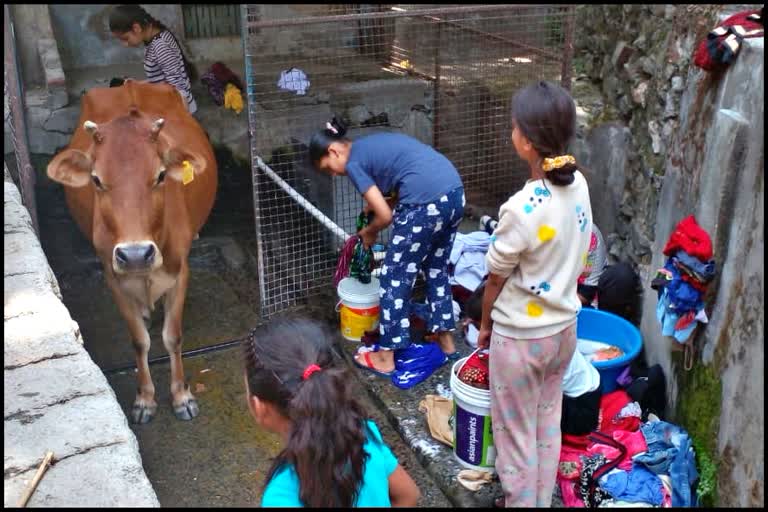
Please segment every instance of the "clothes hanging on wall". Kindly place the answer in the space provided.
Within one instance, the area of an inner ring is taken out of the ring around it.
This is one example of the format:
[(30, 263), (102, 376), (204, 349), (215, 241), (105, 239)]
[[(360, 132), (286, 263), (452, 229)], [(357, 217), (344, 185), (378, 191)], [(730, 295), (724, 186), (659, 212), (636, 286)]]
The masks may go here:
[(754, 37), (764, 37), (763, 8), (755, 10), (743, 11), (733, 15), (726, 19), (710, 32), (704, 40), (700, 42), (694, 55), (694, 64), (707, 71), (721, 71), (734, 62), (742, 46), (744, 39)]

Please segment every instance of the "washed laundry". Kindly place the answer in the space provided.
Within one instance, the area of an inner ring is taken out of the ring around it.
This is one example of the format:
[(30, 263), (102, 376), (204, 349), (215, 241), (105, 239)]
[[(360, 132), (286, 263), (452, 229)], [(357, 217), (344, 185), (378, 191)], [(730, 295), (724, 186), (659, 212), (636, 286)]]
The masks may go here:
[(662, 489), (663, 485), (658, 476), (641, 466), (636, 466), (629, 471), (619, 470), (614, 470), (608, 473), (598, 481), (600, 487), (614, 498), (623, 501), (649, 503), (656, 506), (660, 506), (663, 501)]
[(633, 460), (636, 464), (644, 466), (654, 474), (669, 474), (672, 482), (672, 506), (677, 507), (684, 507), (695, 506), (695, 495), (691, 492), (691, 488), (698, 478), (698, 472), (695, 465), (695, 455), (691, 444), (691, 440), (686, 431), (676, 425), (671, 424), (664, 421), (650, 421), (639, 427), (646, 440), (647, 448), (646, 453), (635, 456)]
[[(201, 76), (201, 81), (205, 83), (212, 98), (217, 105), (222, 106), (225, 104), (225, 91), (228, 85), (232, 85), (240, 93), (244, 88), (242, 82), (237, 75), (233, 72), (224, 64), (220, 62), (215, 62), (206, 73)], [(230, 97), (230, 104), (234, 98)]]
[(277, 83), (278, 87), (283, 90), (293, 91), (298, 95), (305, 95), (310, 85), (310, 81), (304, 71), (296, 68), (292, 68), (283, 71), (280, 76)]
[(742, 11), (731, 16), (721, 22), (716, 28), (709, 32), (705, 39), (699, 43), (693, 59), (694, 64), (707, 71), (721, 71), (733, 62), (738, 54), (744, 39), (751, 37), (764, 37), (764, 22), (762, 16), (763, 8), (756, 10)]
[(487, 273), (485, 260), (490, 242), (490, 235), (482, 230), (467, 234), (457, 233), (449, 257), (449, 262), (453, 267), (453, 275), (450, 281), (452, 285), (459, 285), (472, 292), (478, 287)]

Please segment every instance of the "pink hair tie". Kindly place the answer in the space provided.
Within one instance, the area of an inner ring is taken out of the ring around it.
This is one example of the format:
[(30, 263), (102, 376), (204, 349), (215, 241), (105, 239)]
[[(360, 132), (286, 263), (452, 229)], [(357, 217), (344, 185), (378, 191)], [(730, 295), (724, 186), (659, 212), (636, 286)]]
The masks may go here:
[(338, 135), (338, 130), (329, 122), (326, 123), (326, 128), (334, 134)]
[(316, 364), (312, 364), (308, 366), (307, 366), (302, 375), (302, 380), (306, 381), (312, 374), (318, 371), (322, 371), (322, 368)]

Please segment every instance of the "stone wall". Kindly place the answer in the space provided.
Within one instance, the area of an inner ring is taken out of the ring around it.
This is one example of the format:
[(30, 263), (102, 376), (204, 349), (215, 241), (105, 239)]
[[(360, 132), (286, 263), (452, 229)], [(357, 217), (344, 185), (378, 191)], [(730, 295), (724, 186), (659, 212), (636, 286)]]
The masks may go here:
[(6, 168), (4, 189), (4, 507), (15, 507), (35, 474), (47, 451), (54, 452), (54, 464), (44, 475), (27, 505), (39, 507), (159, 507), (155, 493), (143, 469), (137, 441), (110, 386), (102, 373), (84, 349), (78, 326), (62, 303), (58, 284), (31, 225), (30, 217)]
[[(652, 5), (586, 6), (579, 9), (574, 95), (579, 107), (579, 130), (573, 152), (588, 168), (595, 221), (606, 236), (613, 257), (634, 262), (645, 288), (641, 328), (649, 364), (661, 363), (667, 377), (673, 420), (687, 428), (696, 442), (700, 467), (706, 473), (711, 468), (705, 460), (713, 459), (718, 493), (710, 492), (705, 501), (723, 506), (764, 506), (764, 441), (763, 366), (764, 358), (763, 191), (764, 39), (748, 39), (735, 62), (722, 76), (711, 75), (690, 64), (697, 44), (722, 18), (751, 6)], [(684, 371), (681, 348), (672, 339), (661, 336), (655, 315), (656, 293), (649, 286), (652, 272), (665, 263), (661, 250), (677, 222), (691, 213), (711, 236), (719, 271), (706, 296), (709, 324), (698, 329), (693, 338), (695, 354), (693, 371)]]
[[(662, 5), (631, 5), (585, 6), (577, 9), (577, 30), (575, 42), (575, 72), (582, 74), (598, 88), (604, 101), (604, 107), (594, 112), (590, 128), (610, 122), (612, 128), (604, 127), (591, 133), (592, 138), (609, 144), (601, 147), (614, 149), (596, 157), (606, 159), (605, 165), (593, 165), (597, 169), (622, 169), (625, 179), (612, 179), (610, 190), (614, 193), (609, 209), (599, 210), (595, 216), (598, 221), (608, 218), (616, 219), (613, 229), (603, 230), (615, 257), (648, 266), (650, 261), (655, 219), (649, 212), (655, 211), (671, 134), (678, 130), (680, 97), (685, 87), (695, 45), (712, 27), (718, 9), (714, 6), (682, 5)], [(620, 189), (621, 196), (615, 197)]]

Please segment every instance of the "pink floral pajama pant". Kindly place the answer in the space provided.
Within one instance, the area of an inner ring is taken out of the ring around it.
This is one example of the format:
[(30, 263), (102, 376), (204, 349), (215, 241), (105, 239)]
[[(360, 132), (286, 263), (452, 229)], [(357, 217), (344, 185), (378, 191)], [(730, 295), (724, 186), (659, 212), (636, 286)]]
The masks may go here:
[(494, 445), (497, 452), (495, 464), (504, 492), (506, 507), (550, 507), (561, 446), (562, 379), (576, 347), (576, 323), (558, 333), (546, 338), (521, 340), (505, 337), (493, 331), (490, 344), (489, 370), (490, 374), (491, 410)]

